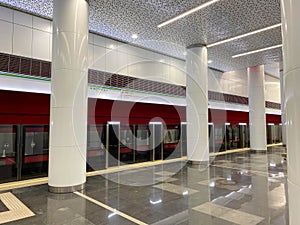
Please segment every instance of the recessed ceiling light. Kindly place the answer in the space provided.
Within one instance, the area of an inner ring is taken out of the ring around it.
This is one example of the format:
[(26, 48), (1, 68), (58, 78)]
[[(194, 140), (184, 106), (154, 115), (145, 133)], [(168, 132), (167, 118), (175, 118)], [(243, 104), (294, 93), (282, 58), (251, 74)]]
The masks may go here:
[(283, 24), (280, 23), (278, 24), (277, 24), (267, 27), (260, 29), (247, 33), (233, 37), (225, 40), (214, 43), (207, 45), (207, 49), (208, 48), (222, 44), (235, 40), (246, 37), (252, 35), (262, 32), (272, 29), (279, 27)]
[(213, 61), (212, 60), (208, 60), (208, 64), (211, 64)]
[(157, 26), (159, 28), (160, 28), (169, 24), (176, 21), (193, 13), (215, 3), (221, 0), (212, 0), (210, 1), (209, 1), (201, 5), (194, 8), (179, 15), (174, 17), (173, 18), (162, 23)]
[(133, 34), (131, 37), (134, 39), (137, 39), (138, 37), (138, 35), (137, 34)]
[(183, 52), (183, 55), (186, 56), (188, 54), (185, 52)]
[(281, 44), (279, 45), (273, 46), (265, 48), (252, 51), (239, 54), (232, 56), (232, 58), (235, 58), (243, 56), (252, 54), (260, 52), (269, 50), (277, 48), (281, 48), (283, 45)]

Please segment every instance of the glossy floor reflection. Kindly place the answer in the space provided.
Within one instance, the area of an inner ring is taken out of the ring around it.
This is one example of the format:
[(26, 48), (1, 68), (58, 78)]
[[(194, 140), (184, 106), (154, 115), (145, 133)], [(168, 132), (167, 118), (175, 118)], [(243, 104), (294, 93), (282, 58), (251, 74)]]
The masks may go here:
[[(31, 217), (6, 224), (30, 225), (35, 224), (41, 225), (84, 224), (88, 225), (109, 224), (168, 224), (173, 225), (178, 224), (232, 225), (237, 224), (241, 225), (268, 224), (281, 225), (288, 224), (288, 216), (286, 198), (286, 162), (281, 154), (285, 149), (278, 147), (269, 148), (268, 154), (245, 153), (226, 155), (210, 159), (212, 164), (208, 167), (187, 165), (183, 162), (172, 163), (143, 168), (139, 168), (100, 176), (89, 177), (85, 191), (78, 193), (56, 195), (48, 193), (46, 184), (28, 188), (16, 189), (11, 192), (29, 208), (36, 215)], [(5, 206), (1, 205), (0, 213), (5, 211)]]

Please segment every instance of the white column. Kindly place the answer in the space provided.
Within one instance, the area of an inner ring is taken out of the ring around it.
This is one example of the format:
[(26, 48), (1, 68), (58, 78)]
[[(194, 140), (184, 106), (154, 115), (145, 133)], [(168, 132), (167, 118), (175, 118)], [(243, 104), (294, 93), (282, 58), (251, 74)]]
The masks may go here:
[(286, 112), (286, 122), (287, 154), (288, 181), (289, 211), (289, 221), (291, 225), (295, 225), (299, 224), (300, 218), (299, 207), (300, 209), (300, 162), (300, 116), (299, 114), (300, 110), (300, 86), (299, 88), (300, 80), (300, 62), (299, 58), (300, 48), (300, 13), (299, 15), (300, 4), (300, 0), (281, 0), (282, 12), (282, 26), (283, 48), (284, 63), (283, 67), (284, 71), (284, 89)]
[(280, 82), (281, 98), (281, 113), (282, 129), (282, 141), (283, 145), (286, 145), (286, 114), (285, 105), (284, 88), (284, 83), (283, 70), (281, 70), (280, 73)]
[(186, 95), (187, 105), (186, 109), (187, 111), (187, 156), (189, 161), (196, 162), (209, 162), (208, 133), (208, 76), (207, 53), (207, 47), (200, 47), (194, 46), (187, 49), (186, 64), (186, 83), (187, 97)]
[(264, 66), (257, 66), (248, 68), (248, 78), (249, 100), (249, 112), (250, 134), (250, 146), (251, 150), (267, 150), (266, 135), (266, 125), (265, 102), (265, 83)]
[(48, 183), (50, 192), (68, 192), (82, 189), (86, 181), (86, 155), (87, 121), (87, 92), (88, 52), (88, 4), (86, 0), (54, 0), (53, 31), (52, 71), (51, 92), (50, 131), (49, 170), (49, 179)]

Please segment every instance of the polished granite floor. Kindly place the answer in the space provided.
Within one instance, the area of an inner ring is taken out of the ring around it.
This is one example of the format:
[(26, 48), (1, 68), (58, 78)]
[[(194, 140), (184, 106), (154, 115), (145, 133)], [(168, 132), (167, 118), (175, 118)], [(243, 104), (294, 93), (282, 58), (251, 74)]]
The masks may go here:
[[(248, 153), (239, 153), (212, 158), (210, 167), (188, 165), (184, 162), (171, 163), (143, 168), (139, 168), (99, 176), (89, 177), (85, 191), (68, 194), (52, 194), (47, 191), (47, 185), (36, 186), (12, 190), (11, 193), (32, 211), (32, 215), (26, 218), (4, 224), (31, 225), (68, 225), (131, 224), (182, 225), (187, 224), (198, 225), (241, 225), (268, 224), (281, 225), (288, 224), (288, 213), (286, 197), (286, 162), (280, 154), (286, 150), (281, 147), (273, 147), (268, 149), (268, 154)], [(0, 203), (0, 225), (2, 214), (8, 209), (5, 205)]]

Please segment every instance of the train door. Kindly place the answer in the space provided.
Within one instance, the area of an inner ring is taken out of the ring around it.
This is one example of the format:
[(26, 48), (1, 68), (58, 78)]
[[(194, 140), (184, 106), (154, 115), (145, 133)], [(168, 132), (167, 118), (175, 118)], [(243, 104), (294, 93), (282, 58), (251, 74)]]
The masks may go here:
[(151, 148), (150, 157), (150, 161), (158, 160), (162, 160), (163, 158), (163, 126), (161, 122), (150, 122), (149, 124), (150, 134), (151, 132), (150, 139), (150, 150)]
[(120, 134), (120, 122), (118, 122), (110, 121), (106, 126), (106, 167), (120, 166), (120, 144), (119, 140)]

